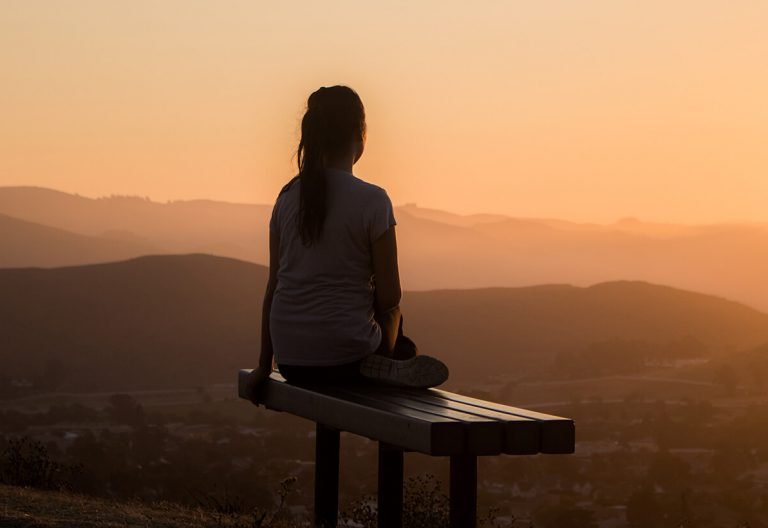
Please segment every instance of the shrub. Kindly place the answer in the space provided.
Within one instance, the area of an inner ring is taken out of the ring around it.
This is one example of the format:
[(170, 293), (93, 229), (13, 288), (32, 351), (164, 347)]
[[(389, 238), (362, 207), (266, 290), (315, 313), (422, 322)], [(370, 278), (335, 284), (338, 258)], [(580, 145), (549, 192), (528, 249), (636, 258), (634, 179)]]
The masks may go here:
[(0, 458), (0, 482), (10, 485), (48, 489), (59, 489), (66, 488), (73, 474), (78, 468), (61, 464), (52, 460), (46, 447), (42, 443), (26, 437), (9, 440)]

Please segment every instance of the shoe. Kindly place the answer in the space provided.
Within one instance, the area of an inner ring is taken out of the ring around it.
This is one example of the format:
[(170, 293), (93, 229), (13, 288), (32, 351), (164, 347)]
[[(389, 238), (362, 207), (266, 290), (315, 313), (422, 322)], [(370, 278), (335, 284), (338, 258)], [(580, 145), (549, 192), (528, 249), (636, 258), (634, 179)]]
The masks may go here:
[(429, 356), (419, 355), (407, 360), (395, 360), (375, 353), (362, 360), (360, 367), (360, 373), (366, 377), (388, 385), (415, 388), (426, 388), (438, 386), (448, 380), (449, 372), (447, 366), (439, 360)]

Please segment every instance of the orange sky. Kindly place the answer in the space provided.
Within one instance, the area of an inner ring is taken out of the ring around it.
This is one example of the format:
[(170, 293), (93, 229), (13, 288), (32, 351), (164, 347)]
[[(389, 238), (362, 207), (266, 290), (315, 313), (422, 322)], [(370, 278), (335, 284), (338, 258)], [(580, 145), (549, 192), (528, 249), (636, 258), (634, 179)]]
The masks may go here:
[(768, 97), (768, 1), (579, 1), (519, 2), (510, 0), (389, 2), (296, 2), (156, 0), (108, 1), (4, 0), (0, 7), (0, 185), (39, 185), (87, 195), (136, 194), (157, 199), (208, 198), (269, 204), (291, 174), (298, 122), (306, 96), (319, 85), (347, 83), (361, 93), (369, 115), (369, 144), (357, 174), (387, 188), (395, 204), (409, 202), (461, 212), (490, 212), (608, 222), (629, 215), (654, 220), (693, 222), (733, 220), (768, 221)]

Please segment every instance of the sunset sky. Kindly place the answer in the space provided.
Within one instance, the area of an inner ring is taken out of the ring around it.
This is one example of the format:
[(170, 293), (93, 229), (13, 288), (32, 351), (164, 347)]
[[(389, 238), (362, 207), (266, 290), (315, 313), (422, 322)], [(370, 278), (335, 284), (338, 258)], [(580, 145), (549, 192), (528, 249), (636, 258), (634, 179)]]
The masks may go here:
[(303, 2), (154, 0), (110, 1), (2, 0), (0, 10), (0, 185), (38, 185), (86, 195), (135, 194), (158, 200), (208, 198), (240, 202), (272, 203), (281, 185), (292, 176), (298, 125), (307, 95), (320, 85), (349, 84), (361, 94), (369, 116), (369, 142), (356, 174), (386, 188), (396, 205), (408, 202), (465, 213), (476, 212), (608, 222), (627, 216), (674, 222), (768, 221), (768, 1), (519, 1)]

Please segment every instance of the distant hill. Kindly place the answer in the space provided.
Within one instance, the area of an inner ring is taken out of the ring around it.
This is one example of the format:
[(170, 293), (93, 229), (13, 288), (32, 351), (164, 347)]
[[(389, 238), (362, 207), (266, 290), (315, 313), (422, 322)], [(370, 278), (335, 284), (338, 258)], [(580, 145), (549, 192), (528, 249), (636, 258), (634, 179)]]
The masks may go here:
[[(138, 197), (115, 196), (106, 198), (93, 199), (38, 187), (0, 187), (0, 213), (20, 219), (61, 229), (82, 235), (98, 237), (108, 236), (138, 237), (151, 243), (160, 253), (212, 253), (245, 260), (264, 262), (268, 261), (267, 225), (272, 206), (235, 204), (205, 200), (179, 201), (161, 203)], [(84, 259), (79, 264), (94, 262)], [(130, 256), (139, 256), (147, 253), (136, 253)]]
[(86, 262), (103, 262), (121, 260), (143, 254), (160, 252), (151, 244), (132, 237), (121, 238), (119, 233), (111, 233), (111, 239), (107, 235), (99, 237), (82, 235), (14, 218), (0, 214), (0, 268), (19, 267), (44, 267), (74, 265)]
[(5, 376), (36, 377), (70, 388), (89, 389), (117, 386), (187, 386), (208, 381), (231, 381), (235, 368), (254, 363), (258, 350), (260, 300), (266, 280), (266, 271), (263, 267), (227, 258), (199, 255), (145, 257), (117, 263), (50, 269), (0, 269), (0, 340), (0, 356)]
[[(455, 288), (512, 287), (563, 282), (581, 286), (607, 281), (639, 280), (722, 296), (768, 311), (768, 283), (764, 280), (768, 262), (768, 224), (743, 224), (681, 225), (645, 222), (635, 218), (625, 218), (609, 224), (579, 223), (547, 218), (517, 218), (494, 214), (462, 215), (408, 204), (396, 208), (401, 276), (406, 290)], [(203, 200), (160, 203), (137, 197), (86, 198), (48, 189), (29, 187), (0, 187), (0, 214), (85, 236), (146, 243), (155, 248), (151, 253), (209, 253), (264, 264), (268, 259), (268, 222), (272, 206), (227, 203)], [(35, 238), (30, 236), (27, 249), (21, 243), (13, 265), (57, 266), (63, 263), (34, 248)], [(74, 265), (96, 262), (89, 252), (72, 253)], [(125, 257), (147, 254), (136, 247), (136, 252)], [(25, 262), (22, 255), (35, 255)]]
[(415, 217), (442, 223), (452, 225), (463, 227), (469, 227), (481, 224), (497, 222), (510, 218), (504, 215), (492, 214), (478, 214), (462, 215), (436, 209), (420, 207), (413, 203), (408, 203), (399, 207), (398, 210)]
[[(27, 378), (48, 387), (66, 390), (113, 390), (121, 388), (185, 387), (233, 380), (236, 369), (256, 365), (259, 348), (261, 300), (267, 276), (266, 268), (251, 263), (207, 255), (148, 256), (116, 263), (47, 269), (0, 269), (0, 360), (5, 378)], [(640, 282), (616, 282), (584, 288), (562, 285), (515, 288), (406, 292), (403, 302), (405, 332), (414, 338), (422, 351), (445, 359), (453, 369), (454, 381), (492, 375), (516, 375), (523, 365), (611, 337), (665, 341), (682, 336), (694, 336), (716, 352), (744, 349), (768, 342), (768, 316), (740, 304), (713, 297)]]
[(563, 352), (575, 352), (590, 344), (614, 338), (661, 343), (692, 337), (704, 344), (715, 355), (736, 352), (768, 341), (768, 315), (743, 305), (716, 297), (638, 281), (617, 281), (597, 284), (586, 288), (567, 285), (546, 285), (529, 287), (409, 292), (405, 298), (407, 328), (423, 351), (447, 357), (455, 364), (462, 366), (466, 375), (488, 373), (514, 375), (518, 365), (524, 370), (532, 360), (546, 361)]

